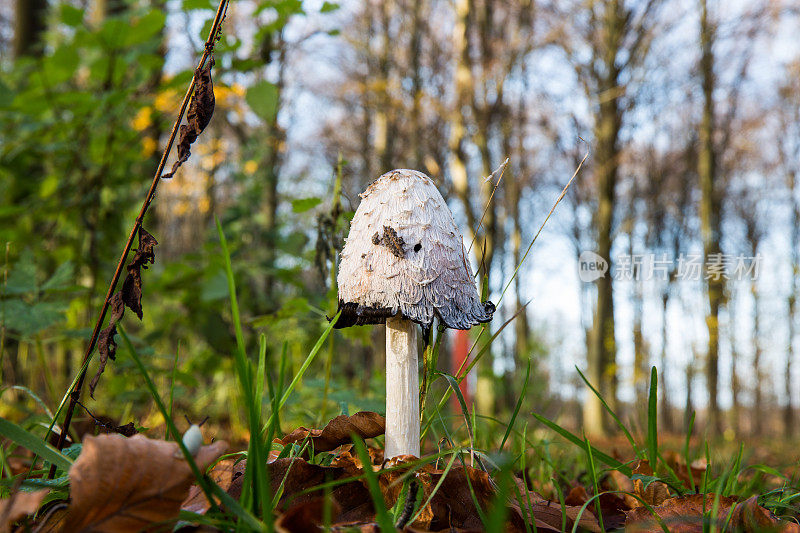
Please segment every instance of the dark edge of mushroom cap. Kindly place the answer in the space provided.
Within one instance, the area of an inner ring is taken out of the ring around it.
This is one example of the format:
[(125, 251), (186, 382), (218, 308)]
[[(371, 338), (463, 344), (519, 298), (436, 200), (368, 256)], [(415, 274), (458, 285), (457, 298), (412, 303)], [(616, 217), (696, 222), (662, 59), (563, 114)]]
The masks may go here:
[[(344, 302), (340, 300), (338, 310), (342, 312), (334, 326), (335, 330), (358, 325), (365, 325), (384, 324), (387, 319), (399, 314), (423, 327), (430, 327), (434, 321), (427, 321), (414, 317), (410, 317), (401, 312), (396, 313), (390, 308), (380, 308), (364, 306), (351, 302)], [(445, 317), (440, 314), (438, 309), (434, 307), (434, 313), (442, 325), (450, 329), (467, 330), (478, 324), (492, 321), (495, 305), (489, 300), (472, 310), (472, 313)]]

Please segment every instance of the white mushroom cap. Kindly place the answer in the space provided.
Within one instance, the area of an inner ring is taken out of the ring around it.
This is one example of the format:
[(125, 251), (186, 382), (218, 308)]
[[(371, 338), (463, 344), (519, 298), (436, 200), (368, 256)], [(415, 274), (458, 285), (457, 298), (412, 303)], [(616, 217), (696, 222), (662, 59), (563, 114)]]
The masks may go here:
[(354, 325), (384, 323), (386, 318), (399, 314), (424, 326), (430, 326), (436, 315), (447, 328), (468, 329), (475, 324), (491, 321), (495, 307), (491, 302), (481, 303), (461, 235), (456, 227), (452, 214), (432, 180), (424, 174), (415, 170), (399, 169), (386, 173), (368, 187), (361, 195), (362, 201), (353, 218), (349, 234), (342, 252), (338, 276), (340, 316), (336, 328)]

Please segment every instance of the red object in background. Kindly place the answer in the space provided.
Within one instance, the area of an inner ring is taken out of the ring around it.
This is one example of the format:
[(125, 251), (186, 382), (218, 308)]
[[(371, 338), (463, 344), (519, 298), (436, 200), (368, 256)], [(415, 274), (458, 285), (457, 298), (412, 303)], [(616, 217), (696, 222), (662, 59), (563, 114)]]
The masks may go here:
[[(466, 367), (465, 363), (467, 359), (469, 350), (469, 335), (468, 330), (455, 330), (455, 336), (452, 345), (451, 359), (452, 365), (452, 374), (457, 378), (464, 374), (459, 373), (462, 364)], [(468, 379), (464, 378), (460, 383), (459, 387), (467, 408), (471, 406), (471, 397), (469, 389)], [(460, 403), (456, 395), (451, 395), (452, 407), (455, 412), (461, 411)]]

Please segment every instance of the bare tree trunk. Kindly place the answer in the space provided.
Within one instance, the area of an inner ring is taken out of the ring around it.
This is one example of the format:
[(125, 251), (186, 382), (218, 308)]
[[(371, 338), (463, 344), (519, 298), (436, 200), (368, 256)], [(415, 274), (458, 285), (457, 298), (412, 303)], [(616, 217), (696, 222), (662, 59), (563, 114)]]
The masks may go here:
[[(785, 403), (783, 415), (784, 431), (786, 438), (795, 435), (794, 420), (794, 414), (792, 398), (793, 387), (792, 372), (792, 363), (796, 353), (794, 346), (797, 334), (797, 295), (800, 291), (800, 205), (797, 176), (794, 171), (790, 171), (788, 178), (789, 191), (792, 199), (791, 234), (792, 288), (788, 297), (789, 338), (784, 380), (785, 394)], [(794, 113), (800, 116), (800, 108)]]
[(395, 109), (391, 101), (390, 90), (393, 50), (393, 42), (391, 32), (391, 15), (390, 10), (393, 3), (386, 1), (378, 2), (378, 8), (381, 48), (378, 63), (378, 79), (380, 86), (378, 90), (379, 95), (375, 118), (376, 133), (375, 138), (375, 148), (378, 156), (380, 173), (386, 172), (392, 169), (394, 164), (394, 142), (396, 135), (396, 126), (394, 117)]
[(739, 354), (738, 354), (736, 330), (732, 325), (736, 323), (735, 314), (736, 309), (734, 296), (731, 292), (733, 288), (729, 288), (729, 293), (726, 300), (728, 303), (727, 307), (729, 327), (728, 326), (729, 343), (731, 347), (731, 397), (732, 395), (731, 417), (733, 429), (737, 436), (741, 436), (741, 384), (739, 376), (738, 362)]
[[(633, 292), (632, 296), (633, 318), (633, 325), (632, 330), (634, 353), (633, 382), (637, 402), (640, 408), (646, 405), (647, 395), (648, 373), (647, 369), (648, 361), (642, 328), (643, 314), (643, 288), (642, 273), (638, 271), (637, 267), (633, 266)], [(629, 257), (634, 258), (633, 231), (635, 224), (635, 218), (632, 213), (629, 219), (629, 247), (628, 251)]]
[[(708, 17), (707, 0), (700, 0), (700, 41), (701, 51), (700, 70), (702, 78), (703, 108), (699, 134), (700, 147), (698, 161), (698, 172), (702, 196), (700, 210), (705, 266), (718, 261), (720, 257), (720, 196), (717, 181), (717, 156), (713, 138), (715, 126), (714, 97), (715, 78), (713, 49), (714, 31)], [(711, 275), (707, 281), (707, 293), (709, 309), (706, 319), (708, 338), (706, 365), (706, 379), (709, 398), (708, 407), (708, 424), (711, 431), (721, 433), (722, 426), (718, 401), (719, 331), (719, 311), (723, 303), (724, 278)]]
[(413, 160), (413, 168), (418, 169), (422, 168), (424, 156), (423, 147), (421, 116), (422, 82), (421, 70), (423, 26), (421, 22), (423, 4), (423, 0), (413, 0), (412, 11), (411, 61), (412, 81), (412, 104), (411, 117), (413, 133), (411, 137)]
[[(616, 350), (612, 273), (613, 267), (611, 252), (613, 241), (613, 219), (615, 209), (619, 159), (619, 134), (621, 127), (621, 113), (619, 107), (619, 69), (617, 57), (622, 45), (625, 18), (619, 1), (611, 0), (606, 3), (602, 23), (604, 29), (602, 46), (595, 53), (602, 67), (598, 73), (597, 115), (594, 130), (596, 145), (595, 155), (598, 202), (595, 224), (597, 233), (597, 253), (609, 263), (608, 274), (597, 280), (597, 301), (591, 350), (589, 354), (589, 380), (599, 384), (599, 391), (611, 408), (616, 410), (617, 388)], [(598, 398), (588, 395), (585, 420), (587, 433), (604, 434), (606, 424), (603, 417), (598, 421), (593, 420), (601, 411)]]
[(43, 52), (42, 36), (46, 28), (46, 16), (48, 4), (47, 0), (15, 0), (14, 25), (13, 58), (19, 58), (25, 56), (40, 56)]
[[(750, 289), (753, 302), (753, 320), (752, 343), (754, 350), (753, 364), (754, 390), (754, 412), (752, 417), (754, 421), (753, 428), (756, 435), (761, 436), (764, 429), (763, 421), (764, 417), (763, 392), (761, 362), (763, 352), (760, 337), (760, 325), (759, 310), (760, 296), (755, 275), (751, 280)], [(752, 256), (754, 258), (758, 248), (758, 235), (748, 231), (748, 237), (750, 241)]]
[(464, 207), (467, 219), (468, 231), (473, 232), (476, 228), (476, 217), (474, 211), (471, 207), (471, 193), (467, 173), (464, 145), (466, 138), (466, 129), (462, 112), (463, 106), (469, 101), (472, 85), (472, 76), (469, 57), (468, 34), (470, 23), (470, 0), (457, 0), (455, 4), (456, 20), (453, 35), (453, 47), (457, 57), (455, 72), (455, 95), (456, 101), (451, 112), (450, 121), (450, 163), (449, 168), (454, 189)]
[[(262, 204), (265, 259), (267, 270), (264, 275), (264, 311), (270, 312), (278, 307), (278, 298), (275, 294), (276, 277), (272, 271), (275, 265), (278, 234), (279, 172), (282, 159), (285, 133), (278, 123), (278, 112), (276, 111), (266, 128), (265, 135), (270, 148), (266, 151), (262, 160), (261, 168), (263, 172), (263, 180)], [(282, 29), (277, 35), (278, 67), (276, 110), (280, 110), (284, 97), (287, 45)]]

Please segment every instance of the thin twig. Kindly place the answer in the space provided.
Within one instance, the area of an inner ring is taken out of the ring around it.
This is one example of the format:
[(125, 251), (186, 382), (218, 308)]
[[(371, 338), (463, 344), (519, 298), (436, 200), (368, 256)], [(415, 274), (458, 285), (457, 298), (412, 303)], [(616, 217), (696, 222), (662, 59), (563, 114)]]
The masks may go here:
[[(525, 253), (516, 267), (510, 279), (503, 290), (498, 301), (498, 307), (507, 290), (515, 278), (542, 230), (557, 206), (562, 200), (590, 154), (587, 152), (575, 170), (573, 174), (555, 201), (553, 205), (528, 246)], [(465, 371), (465, 365), (487, 328), (486, 324), (481, 330), (468, 352), (467, 356), (460, 366), (455, 375), (459, 382), (465, 378), (475, 361), (472, 361)], [(522, 312), (524, 311), (528, 304), (528, 302), (517, 310), (512, 317), (503, 324), (500, 329), (504, 328)], [(445, 394), (445, 398), (449, 397), (449, 388)]]
[(563, 189), (550, 210), (531, 241), (519, 263), (516, 267), (511, 277), (502, 292), (498, 304), (498, 306), (504, 295), (517, 275), (523, 263), (527, 257), (533, 245), (542, 231), (547, 222), (557, 206), (564, 197), (589, 155), (587, 151), (572, 176)]
[[(149, 189), (128, 238), (111, 281), (97, 321), (83, 358), (82, 369), (77, 382), (67, 393), (70, 397), (70, 402), (67, 409), (63, 425), (56, 446), (58, 450), (63, 449), (74, 412), (80, 398), (86, 375), (89, 361), (94, 349), (112, 298), (134, 240), (142, 225), (143, 219), (154, 196), (179, 129), (181, 123), (188, 106), (196, 84), (196, 75), (193, 76), (182, 102), (166, 146)], [(205, 44), (204, 50), (195, 73), (204, 67), (207, 60), (212, 54), (226, 13), (229, 0), (220, 0), (218, 8)], [(55, 466), (50, 468), (49, 479), (55, 475)]]
[(473, 233), (473, 237), (467, 251), (468, 255), (474, 243), (481, 228), (496, 191), (499, 186), (504, 174), (504, 172), (510, 160), (508, 157), (504, 162), (483, 181), (493, 180), (494, 176), (499, 173), (499, 177), (496, 184), (495, 184), (491, 194), (487, 201), (477, 227)]

